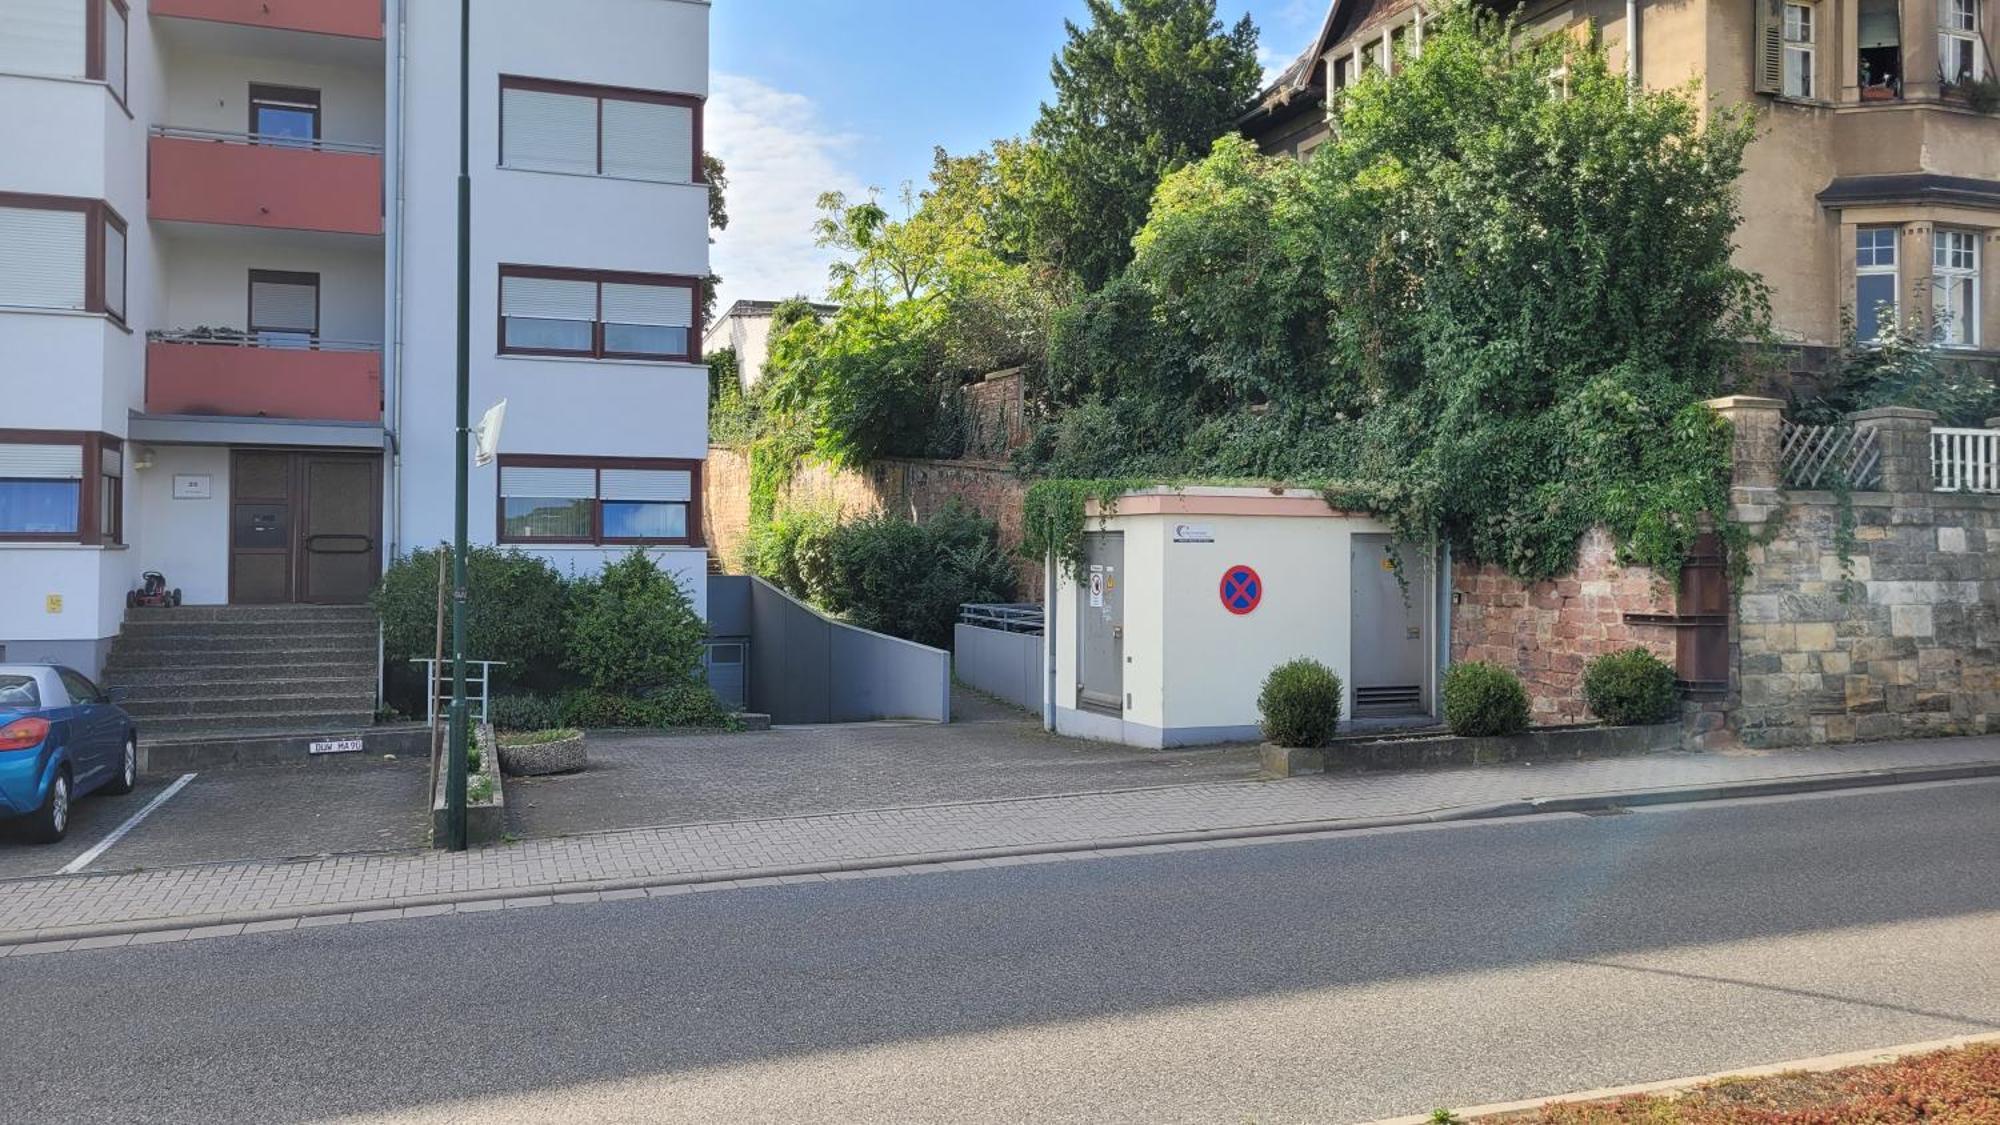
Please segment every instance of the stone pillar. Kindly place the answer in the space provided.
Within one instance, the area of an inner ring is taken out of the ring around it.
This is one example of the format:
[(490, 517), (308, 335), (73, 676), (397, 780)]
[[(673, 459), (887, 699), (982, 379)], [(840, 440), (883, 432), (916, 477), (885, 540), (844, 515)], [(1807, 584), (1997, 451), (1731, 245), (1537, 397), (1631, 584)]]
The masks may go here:
[(1934, 412), (1906, 407), (1888, 406), (1861, 411), (1848, 416), (1859, 431), (1875, 431), (1881, 471), (1881, 491), (1895, 493), (1930, 492), (1933, 487), (1931, 468), (1930, 433), (1939, 416)]
[(1737, 517), (1747, 522), (1761, 522), (1775, 502), (1775, 495), (1781, 484), (1780, 446), (1783, 403), (1778, 399), (1738, 395), (1709, 400), (1706, 404), (1731, 423), (1733, 431), (1733, 482), (1732, 501), (1738, 507)]

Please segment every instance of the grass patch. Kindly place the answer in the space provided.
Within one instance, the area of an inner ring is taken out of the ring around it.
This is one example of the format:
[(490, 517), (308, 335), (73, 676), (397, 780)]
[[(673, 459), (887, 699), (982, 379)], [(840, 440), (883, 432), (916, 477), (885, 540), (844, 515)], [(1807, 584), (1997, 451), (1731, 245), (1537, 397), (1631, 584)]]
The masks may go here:
[(580, 736), (582, 731), (571, 728), (502, 733), (498, 735), (499, 744), (510, 748), (542, 745), (562, 741)]
[(1635, 1096), (1610, 1101), (1554, 1104), (1532, 1111), (1479, 1118), (1481, 1125), (1802, 1125), (1894, 1125), (1905, 1122), (1962, 1125), (2000, 1121), (2000, 1044), (1984, 1044), (1826, 1072), (1794, 1072), (1755, 1078), (1727, 1078), (1677, 1093)]

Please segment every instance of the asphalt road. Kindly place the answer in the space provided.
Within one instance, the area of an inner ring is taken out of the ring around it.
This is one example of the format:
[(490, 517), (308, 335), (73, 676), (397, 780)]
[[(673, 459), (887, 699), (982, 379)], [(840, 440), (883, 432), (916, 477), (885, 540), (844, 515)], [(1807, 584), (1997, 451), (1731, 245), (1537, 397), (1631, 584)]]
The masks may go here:
[(347, 1116), (380, 1120), (1331, 1122), (1678, 1075), (2000, 1028), (2000, 782), (1982, 782), (1360, 834), (1329, 839), (484, 914), (0, 960), (0, 988), (16, 1044), (0, 1064), (9, 1118), (39, 1121), (302, 1121)]

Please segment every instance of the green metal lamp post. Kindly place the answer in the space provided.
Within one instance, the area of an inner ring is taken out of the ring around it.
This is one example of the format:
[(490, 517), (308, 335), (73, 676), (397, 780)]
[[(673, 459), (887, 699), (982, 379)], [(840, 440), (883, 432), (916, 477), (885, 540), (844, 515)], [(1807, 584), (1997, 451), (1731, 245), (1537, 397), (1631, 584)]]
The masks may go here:
[(459, 164), (457, 185), (456, 442), (452, 614), (452, 695), (450, 704), (446, 796), (447, 809), (446, 844), (450, 850), (463, 851), (467, 846), (467, 780), (468, 728), (465, 655), (466, 642), (469, 456), (470, 268), (469, 87), (469, 36), (471, 0), (461, 0), (459, 140)]

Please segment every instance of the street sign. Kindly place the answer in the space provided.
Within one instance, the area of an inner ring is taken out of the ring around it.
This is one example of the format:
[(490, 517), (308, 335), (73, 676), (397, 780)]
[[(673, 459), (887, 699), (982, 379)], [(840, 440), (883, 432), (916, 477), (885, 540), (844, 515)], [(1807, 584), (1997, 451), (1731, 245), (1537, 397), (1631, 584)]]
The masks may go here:
[(1219, 589), (1220, 598), (1225, 609), (1233, 615), (1246, 615), (1255, 610), (1260, 603), (1264, 590), (1260, 577), (1255, 570), (1248, 566), (1239, 564), (1228, 569), (1223, 575)]

